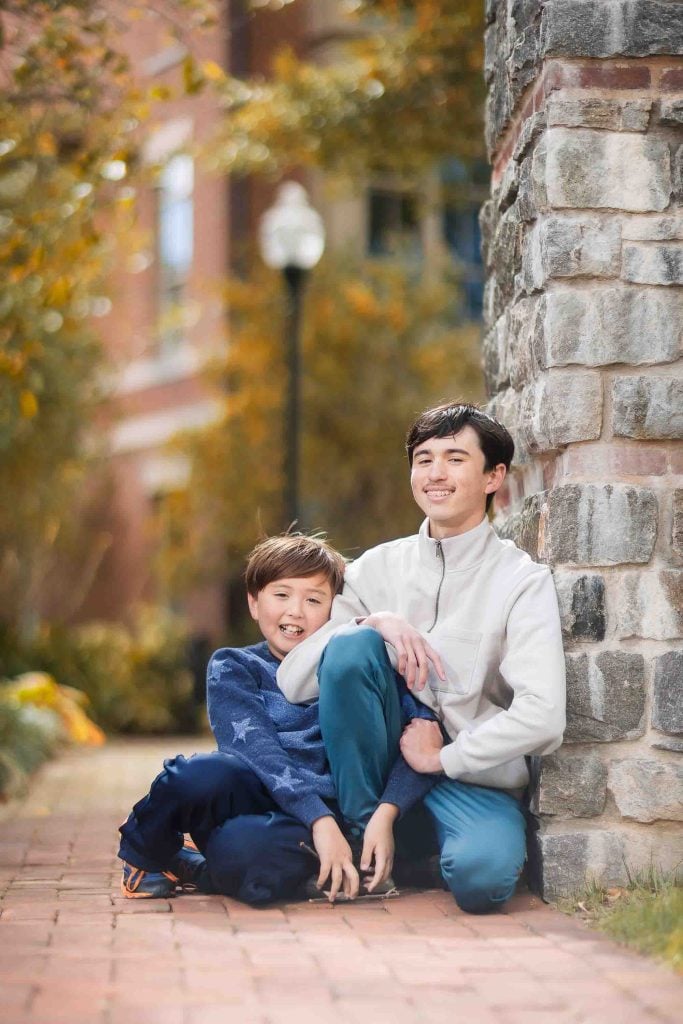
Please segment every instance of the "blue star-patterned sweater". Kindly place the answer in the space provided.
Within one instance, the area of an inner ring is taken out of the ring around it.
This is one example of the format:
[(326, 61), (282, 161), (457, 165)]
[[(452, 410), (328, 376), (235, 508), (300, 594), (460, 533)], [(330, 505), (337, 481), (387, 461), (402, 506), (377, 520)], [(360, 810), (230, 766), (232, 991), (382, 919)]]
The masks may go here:
[[(222, 648), (214, 653), (208, 666), (207, 695), (209, 720), (220, 751), (238, 756), (253, 771), (283, 811), (295, 817), (308, 827), (318, 818), (332, 813), (326, 801), (334, 800), (335, 794), (319, 726), (318, 701), (304, 705), (289, 703), (276, 684), (276, 670), (280, 663), (269, 650), (266, 641), (246, 648)], [(400, 755), (389, 779), (382, 800), (398, 805), (401, 815), (427, 792), (434, 783), (434, 777), (413, 772)]]

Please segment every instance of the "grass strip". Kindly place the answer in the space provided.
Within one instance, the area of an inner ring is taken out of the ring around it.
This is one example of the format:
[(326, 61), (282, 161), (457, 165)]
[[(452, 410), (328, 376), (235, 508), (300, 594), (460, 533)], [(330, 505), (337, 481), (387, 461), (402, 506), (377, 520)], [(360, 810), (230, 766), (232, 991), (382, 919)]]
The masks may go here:
[(679, 872), (666, 873), (652, 866), (641, 872), (626, 871), (629, 881), (627, 886), (606, 888), (590, 881), (583, 893), (572, 898), (559, 901), (558, 906), (563, 912), (577, 915), (618, 942), (665, 963), (677, 971), (683, 973), (683, 889)]

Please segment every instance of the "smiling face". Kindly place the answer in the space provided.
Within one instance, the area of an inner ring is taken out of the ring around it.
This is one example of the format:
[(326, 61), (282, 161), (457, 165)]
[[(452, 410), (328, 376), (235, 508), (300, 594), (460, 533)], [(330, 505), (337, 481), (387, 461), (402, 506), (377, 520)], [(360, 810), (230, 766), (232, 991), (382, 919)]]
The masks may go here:
[(326, 576), (321, 573), (310, 577), (284, 578), (267, 584), (255, 595), (247, 594), (250, 613), (257, 622), (272, 654), (280, 660), (298, 644), (317, 630), (329, 619), (333, 596), (332, 586)]
[(485, 470), (485, 459), (475, 430), (469, 424), (455, 435), (439, 438), (429, 438), (414, 449), (411, 471), (411, 486), (415, 500), (430, 521), (430, 535), (437, 539), (460, 534), (476, 527), (484, 519), (487, 495), (495, 492), (504, 480), (506, 469), (502, 463), (490, 470)]

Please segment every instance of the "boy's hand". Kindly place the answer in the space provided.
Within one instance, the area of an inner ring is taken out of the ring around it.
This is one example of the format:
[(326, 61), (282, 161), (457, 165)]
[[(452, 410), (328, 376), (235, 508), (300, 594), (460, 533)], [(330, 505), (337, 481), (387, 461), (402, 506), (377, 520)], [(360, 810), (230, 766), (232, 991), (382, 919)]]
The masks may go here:
[(368, 892), (372, 892), (376, 886), (385, 881), (389, 876), (393, 866), (394, 852), (395, 846), (393, 832), (393, 824), (398, 816), (399, 810), (393, 803), (381, 803), (374, 812), (365, 830), (361, 861), (361, 868), (362, 872), (368, 872), (373, 868), (373, 876), (366, 886)]
[(405, 760), (412, 769), (420, 773), (442, 773), (443, 769), (440, 758), (440, 752), (444, 742), (440, 727), (436, 722), (423, 719), (413, 719), (404, 730), (400, 740), (400, 748)]
[(316, 884), (321, 891), (330, 877), (329, 900), (333, 903), (341, 888), (348, 899), (354, 899), (358, 894), (360, 881), (358, 873), (353, 864), (351, 849), (332, 815), (318, 818), (313, 824), (312, 829), (313, 842), (320, 861), (320, 872)]
[(424, 639), (420, 632), (399, 615), (391, 612), (378, 612), (370, 615), (363, 620), (363, 624), (376, 629), (386, 642), (390, 643), (396, 650), (398, 655), (398, 671), (404, 678), (409, 689), (422, 690), (426, 684), (430, 662), (432, 663), (440, 679), (445, 682), (445, 675), (441, 660), (438, 654)]

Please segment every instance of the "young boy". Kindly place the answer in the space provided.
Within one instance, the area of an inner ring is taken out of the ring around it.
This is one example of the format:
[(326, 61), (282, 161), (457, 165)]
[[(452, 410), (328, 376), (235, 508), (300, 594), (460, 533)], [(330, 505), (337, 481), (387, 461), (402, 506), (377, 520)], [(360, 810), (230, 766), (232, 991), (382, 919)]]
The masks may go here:
[[(393, 821), (422, 797), (435, 781), (408, 768), (395, 746), (380, 753), (360, 751), (351, 739), (336, 755), (331, 773), (322, 737), (328, 729), (338, 751), (340, 734), (353, 735), (347, 716), (358, 712), (356, 707), (336, 708), (332, 701), (321, 716), (318, 702), (292, 706), (276, 685), (276, 670), (285, 656), (328, 621), (333, 598), (343, 588), (344, 558), (320, 538), (288, 535), (266, 539), (249, 556), (245, 574), (250, 612), (264, 636), (263, 642), (241, 649), (221, 649), (214, 654), (208, 668), (208, 714), (219, 748), (217, 753), (168, 759), (147, 796), (137, 803), (121, 830), (120, 858), (124, 861), (122, 891), (129, 898), (166, 898), (175, 894), (176, 884), (192, 883), (204, 892), (219, 892), (256, 905), (296, 895), (316, 865), (308, 848), (314, 847), (320, 862), (317, 884), (320, 889), (328, 882), (331, 901), (342, 891), (351, 899), (358, 894), (360, 882), (349, 841), (362, 846), (361, 868), (375, 870), (364, 888), (372, 892), (387, 879), (393, 863)], [(403, 719), (419, 707), (405, 692)], [(183, 833), (190, 833), (198, 852), (183, 847)], [(381, 798), (368, 805), (368, 781)], [(381, 788), (376, 776), (380, 760)]]

